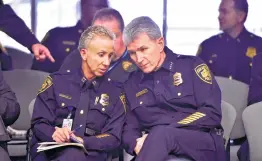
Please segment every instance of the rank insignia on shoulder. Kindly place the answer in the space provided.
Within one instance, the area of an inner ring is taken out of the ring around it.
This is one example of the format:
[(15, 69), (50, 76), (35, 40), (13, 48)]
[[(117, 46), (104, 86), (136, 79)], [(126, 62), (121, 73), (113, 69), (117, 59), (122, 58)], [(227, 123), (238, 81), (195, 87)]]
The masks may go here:
[(47, 89), (52, 86), (53, 82), (52, 83), (52, 79), (49, 75), (45, 80), (41, 87), (42, 88), (38, 91), (38, 95), (39, 94), (43, 92)]
[(109, 96), (106, 94), (101, 94), (101, 97), (99, 103), (103, 106), (108, 106), (109, 104)]
[(128, 61), (124, 61), (122, 62), (122, 66), (124, 70), (124, 71), (128, 72), (132, 72), (136, 70), (136, 67), (132, 62)]
[(176, 72), (173, 76), (173, 84), (176, 86), (178, 86), (183, 83), (182, 74), (178, 72)]
[(203, 81), (209, 84), (212, 84), (212, 78), (211, 73), (207, 65), (205, 64), (202, 64), (198, 65), (195, 69), (195, 71), (198, 77)]
[(252, 59), (254, 57), (257, 55), (256, 50), (256, 48), (254, 47), (248, 47), (246, 52), (246, 56)]

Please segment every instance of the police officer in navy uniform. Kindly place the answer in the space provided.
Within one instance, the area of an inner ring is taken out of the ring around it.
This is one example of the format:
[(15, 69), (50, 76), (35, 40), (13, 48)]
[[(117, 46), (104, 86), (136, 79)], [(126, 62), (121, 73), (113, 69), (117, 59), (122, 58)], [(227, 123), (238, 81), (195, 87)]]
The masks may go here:
[[(106, 160), (109, 151), (116, 148), (120, 145), (122, 129), (125, 117), (125, 96), (121, 87), (116, 83), (107, 79), (103, 76), (108, 69), (114, 53), (114, 34), (103, 26), (92, 26), (83, 32), (80, 39), (78, 48), (82, 58), (82, 67), (73, 72), (69, 71), (55, 73), (50, 75), (45, 82), (40, 90), (36, 100), (32, 121), (33, 136), (31, 153), (33, 160), (41, 161), (44, 160), (76, 160), (80, 161), (84, 160), (97, 161), (101, 161)], [(70, 141), (70, 136), (82, 143), (88, 152), (86, 155), (83, 150), (73, 147), (67, 147), (40, 153), (35, 152), (39, 142), (54, 141), (61, 143)], [(74, 133), (70, 131), (78, 127), (82, 127)]]
[(3, 77), (2, 71), (0, 69), (0, 152), (1, 160), (6, 161), (10, 161), (10, 159), (8, 155), (6, 146), (6, 142), (10, 140), (9, 136), (6, 130), (6, 127), (13, 124), (17, 119), (19, 117), (20, 111), (20, 107), (14, 92), (11, 89), (5, 81)]
[(229, 79), (233, 79), (238, 80), (247, 84), (251, 83), (250, 82), (250, 72), (252, 65), (252, 59), (260, 52), (262, 52), (262, 38), (248, 31), (247, 30), (244, 25), (248, 14), (248, 5), (247, 0), (222, 0), (219, 9), (219, 23), (220, 29), (223, 33), (213, 36), (201, 43), (200, 48), (199, 46), (198, 56), (204, 60), (208, 65), (211, 70), (215, 76), (219, 76), (228, 77)]
[[(249, 105), (251, 105), (262, 101), (262, 70), (261, 66), (262, 58), (262, 54), (259, 54), (255, 57), (254, 58), (252, 63), (253, 65), (251, 71), (251, 79), (249, 87), (248, 104)], [(246, 140), (241, 146), (237, 154), (240, 161), (250, 161), (250, 156), (248, 140)]]
[(62, 64), (62, 63), (68, 54), (76, 49), (77, 49), (77, 44), (81, 34), (82, 33), (84, 29), (91, 25), (91, 22), (96, 11), (102, 8), (104, 8), (108, 7), (108, 1), (106, 0), (81, 0), (81, 18), (74, 27), (58, 27), (54, 28), (49, 31), (48, 32), (42, 41), (42, 43), (48, 47), (54, 57), (56, 61), (55, 63), (51, 63), (47, 61), (38, 62), (36, 61), (33, 62), (32, 69), (37, 70), (39, 70), (51, 73), (59, 70), (59, 69)]
[[(47, 57), (51, 62), (55, 61), (53, 57), (51, 55), (49, 51), (44, 45), (40, 44), (40, 43), (35, 36), (26, 25), (22, 19), (18, 17), (11, 7), (8, 5), (4, 5), (2, 0), (0, 0), (0, 31), (4, 32), (18, 42), (29, 49), (34, 55), (37, 61), (42, 61), (46, 59)], [(12, 67), (12, 65), (8, 64), (3, 68), (6, 70), (10, 70)]]
[(208, 67), (200, 58), (192, 56), (184, 56), (173, 53), (168, 47), (165, 47), (163, 38), (160, 29), (154, 21), (148, 17), (138, 17), (131, 21), (124, 30), (123, 37), (125, 45), (126, 45), (131, 58), (140, 69), (132, 73), (128, 81), (125, 85), (125, 91), (128, 104), (127, 117), (123, 132), (122, 141), (127, 152), (136, 156), (136, 161), (165, 161), (169, 156), (169, 154), (176, 156), (182, 156), (197, 161), (225, 161), (225, 149), (224, 149), (221, 123), (221, 92), (215, 80)]
[[(112, 31), (116, 36), (115, 45), (115, 56), (113, 59), (108, 72), (107, 71), (106, 75), (108, 79), (113, 80), (121, 84), (123, 84), (128, 78), (130, 73), (138, 68), (132, 63), (130, 58), (128, 54), (127, 55), (126, 47), (123, 42), (122, 35), (122, 33), (124, 29), (124, 23), (123, 19), (121, 15), (117, 10), (110, 8), (105, 8), (96, 12), (96, 13), (93, 20), (92, 25), (101, 25)], [(70, 53), (70, 55), (66, 57), (60, 69), (60, 71), (74, 70), (78, 68), (80, 68), (79, 67), (81, 63), (81, 58), (78, 50), (73, 51), (75, 52)]]

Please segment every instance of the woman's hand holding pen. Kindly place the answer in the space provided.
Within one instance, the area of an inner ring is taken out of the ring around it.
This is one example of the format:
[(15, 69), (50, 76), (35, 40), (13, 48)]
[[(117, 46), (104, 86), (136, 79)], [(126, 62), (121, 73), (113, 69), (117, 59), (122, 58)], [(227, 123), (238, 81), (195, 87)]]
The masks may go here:
[(55, 127), (55, 131), (52, 136), (53, 140), (57, 142), (57, 143), (61, 143), (70, 142), (70, 135), (71, 131), (66, 127), (63, 128)]

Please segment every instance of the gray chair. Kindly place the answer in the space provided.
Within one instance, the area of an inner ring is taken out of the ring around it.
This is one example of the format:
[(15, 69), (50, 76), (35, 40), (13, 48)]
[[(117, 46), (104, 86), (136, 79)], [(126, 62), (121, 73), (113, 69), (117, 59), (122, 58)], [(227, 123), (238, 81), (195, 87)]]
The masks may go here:
[[(222, 94), (222, 99), (232, 105), (236, 110), (236, 120), (230, 136), (230, 139), (236, 139), (241, 138), (245, 136), (245, 132), (242, 119), (242, 114), (244, 110), (247, 106), (247, 102), (249, 87), (248, 85), (242, 82), (236, 80), (232, 80), (228, 78), (218, 76), (214, 76), (221, 90)], [(240, 145), (232, 145), (234, 146), (230, 146), (230, 160), (233, 161), (238, 161), (237, 156), (237, 152), (240, 147)]]
[(11, 126), (7, 128), (8, 132), (12, 135), (12, 139), (8, 144), (8, 148), (10, 156), (26, 156), (26, 148), (27, 142), (26, 135), (27, 131), (30, 127), (30, 118), (31, 118), (29, 114), (28, 107), (29, 103), (36, 97), (38, 91), (43, 83), (45, 79), (49, 74), (44, 72), (31, 70), (21, 69), (14, 69), (16, 70), (8, 71), (4, 71), (3, 74), (5, 80), (9, 85), (12, 90), (16, 93), (16, 96), (20, 105), (21, 111), (20, 115), (17, 121)]
[(26, 53), (20, 50), (14, 48), (8, 47), (6, 47), (6, 49), (8, 53), (11, 57), (12, 61), (13, 69), (31, 69), (34, 57), (33, 54)]
[(232, 132), (230, 138), (232, 139), (236, 139), (241, 138), (245, 136), (245, 132), (242, 119), (242, 114), (244, 110), (247, 106), (247, 102), (249, 87), (247, 84), (241, 82), (236, 80), (232, 80), (224, 77), (216, 76), (215, 78), (221, 90), (222, 94), (222, 100), (223, 100), (232, 105), (236, 110), (236, 121), (232, 130)]
[(232, 130), (236, 120), (236, 114), (237, 116), (235, 108), (230, 104), (222, 100), (221, 104), (222, 116), (221, 124), (224, 130), (225, 147), (226, 147), (228, 142), (230, 138), (230, 136), (232, 132)]
[(250, 155), (250, 160), (253, 161), (261, 161), (262, 159), (262, 128), (261, 124), (262, 120), (261, 113), (262, 115), (262, 102), (260, 102), (249, 106), (244, 110), (243, 115), (243, 120), (246, 133), (249, 145)]

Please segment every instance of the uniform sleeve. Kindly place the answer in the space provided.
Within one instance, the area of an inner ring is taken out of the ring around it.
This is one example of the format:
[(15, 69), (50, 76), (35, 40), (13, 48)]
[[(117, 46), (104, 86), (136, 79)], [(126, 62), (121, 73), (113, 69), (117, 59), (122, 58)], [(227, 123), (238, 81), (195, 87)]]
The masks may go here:
[(262, 68), (261, 64), (262, 58), (262, 54), (258, 55), (254, 58), (252, 63), (253, 65), (251, 71), (251, 79), (250, 83), (248, 99), (248, 103), (249, 105), (262, 101)]
[(15, 40), (20, 43), (31, 51), (31, 48), (33, 44), (39, 43), (39, 42), (35, 36), (26, 25), (22, 19), (18, 17), (11, 7), (8, 5), (4, 5), (0, 7), (0, 30), (4, 32)]
[(175, 127), (191, 126), (200, 127), (212, 128), (221, 126), (220, 125), (221, 119), (221, 92), (219, 87), (213, 75), (210, 71), (207, 65), (200, 59), (196, 59), (193, 69), (192, 73), (194, 93), (197, 109), (194, 113), (179, 120), (175, 123)]
[(121, 137), (122, 133), (123, 125), (125, 121), (125, 111), (124, 109), (126, 105), (124, 104), (123, 103), (120, 98), (119, 99), (115, 106), (113, 111), (111, 112), (113, 113), (111, 117), (107, 122), (103, 129), (102, 128), (101, 134), (94, 136), (84, 137), (84, 145), (87, 150), (109, 151), (119, 147), (119, 146), (121, 142)]
[(136, 144), (136, 139), (141, 137), (142, 135), (141, 128), (140, 130), (140, 125), (136, 117), (132, 111), (128, 111), (127, 114), (126, 123), (125, 121), (122, 137), (122, 142), (123, 146), (127, 153), (132, 154), (130, 155), (135, 155), (134, 151)]
[(16, 121), (19, 116), (20, 112), (20, 107), (14, 92), (11, 89), (5, 81), (3, 77), (2, 71), (0, 71), (0, 114), (6, 126), (8, 126), (12, 124)]
[(35, 102), (33, 113), (31, 124), (32, 124), (32, 129), (35, 136), (42, 142), (48, 142), (53, 141), (52, 136), (55, 130), (55, 116), (56, 102), (55, 100), (53, 86), (52, 79), (49, 75), (45, 81), (41, 89), (40, 89)]
[(130, 100), (130, 97), (128, 97), (129, 92), (133, 90), (132, 89), (130, 85), (131, 81), (128, 81), (125, 85), (125, 90), (127, 94), (127, 102), (128, 104), (126, 121), (124, 125), (122, 137), (122, 142), (123, 146), (127, 153), (132, 154), (130, 155), (135, 155), (134, 150), (134, 149), (136, 145), (136, 139), (141, 137), (142, 136), (142, 132), (140, 124), (137, 119), (135, 115), (131, 110), (129, 104), (130, 104), (129, 102), (133, 100)]

